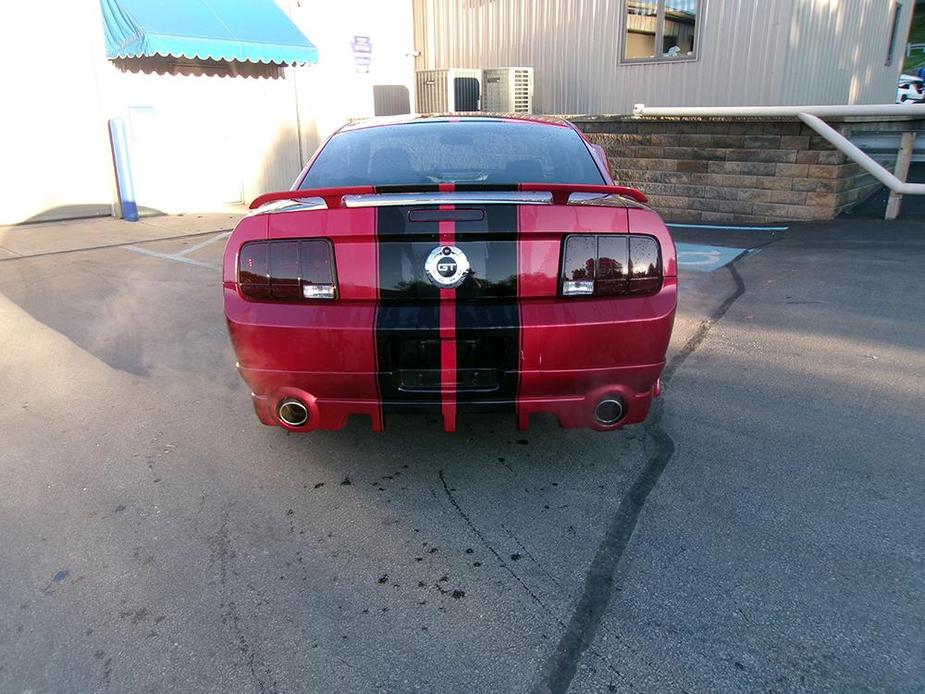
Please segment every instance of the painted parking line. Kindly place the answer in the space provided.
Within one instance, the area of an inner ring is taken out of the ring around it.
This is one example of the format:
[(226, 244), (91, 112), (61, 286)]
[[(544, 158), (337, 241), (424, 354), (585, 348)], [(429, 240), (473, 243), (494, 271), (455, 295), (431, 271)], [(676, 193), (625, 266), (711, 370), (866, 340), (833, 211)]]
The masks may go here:
[(225, 239), (230, 236), (232, 232), (228, 231), (216, 235), (208, 239), (176, 253), (174, 256), (185, 256), (209, 245), (219, 240)]
[(749, 248), (736, 248), (717, 246), (686, 243), (676, 243), (678, 264), (682, 269), (701, 272), (711, 272), (727, 265), (742, 255), (749, 252)]
[(225, 231), (214, 235), (198, 243), (172, 254), (164, 253), (133, 245), (121, 246), (124, 250), (152, 257), (178, 262), (183, 264), (206, 268), (219, 271), (220, 267), (210, 263), (186, 257), (187, 255), (210, 245), (220, 240), (225, 239), (231, 235), (231, 231)]
[(218, 266), (208, 263), (185, 257), (181, 255), (173, 254), (167, 254), (135, 246), (123, 246), (124, 250), (162, 259), (169, 260), (181, 263), (215, 270), (219, 270)]

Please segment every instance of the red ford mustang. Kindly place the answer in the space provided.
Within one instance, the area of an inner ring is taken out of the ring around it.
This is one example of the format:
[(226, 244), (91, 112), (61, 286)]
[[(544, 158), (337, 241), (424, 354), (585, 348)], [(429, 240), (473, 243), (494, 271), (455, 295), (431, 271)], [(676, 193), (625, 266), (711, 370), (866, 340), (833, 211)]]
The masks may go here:
[(568, 122), (548, 119), (473, 117), (414, 117), (399, 121), (372, 121), (343, 127), (323, 145), (289, 191), (259, 196), (229, 239), (223, 262), (224, 307), (239, 371), (252, 390), (256, 412), (262, 423), (297, 431), (343, 428), (349, 415), (368, 415), (376, 432), (393, 413), (429, 413), (442, 416), (446, 431), (454, 431), (459, 413), (508, 412), (525, 429), (534, 413), (552, 414), (562, 426), (608, 430), (643, 421), (658, 390), (677, 302), (676, 254), (667, 228), (639, 191), (614, 185), (603, 153)]

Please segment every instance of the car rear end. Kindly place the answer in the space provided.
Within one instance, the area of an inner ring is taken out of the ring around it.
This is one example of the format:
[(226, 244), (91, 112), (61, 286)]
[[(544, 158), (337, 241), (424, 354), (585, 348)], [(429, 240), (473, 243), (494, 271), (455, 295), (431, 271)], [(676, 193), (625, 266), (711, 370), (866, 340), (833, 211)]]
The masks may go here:
[[(678, 296), (674, 245), (658, 215), (640, 203), (640, 193), (613, 187), (586, 142), (574, 133), (586, 162), (558, 170), (541, 156), (539, 168), (509, 156), (476, 156), (453, 173), (443, 164), (403, 158), (387, 137), (384, 167), (374, 167), (375, 153), (335, 151), (342, 166), (349, 168), (352, 156), (371, 164), (352, 177), (312, 176), (313, 163), (300, 181), (300, 190), (277, 195), (238, 225), (227, 246), (223, 268), (225, 311), (240, 373), (251, 388), (257, 413), (262, 422), (296, 431), (342, 428), (350, 415), (367, 415), (376, 431), (393, 415), (420, 413), (439, 415), (448, 431), (455, 430), (459, 415), (484, 412), (507, 413), (523, 429), (535, 414), (552, 414), (562, 426), (609, 430), (644, 420), (658, 389)], [(487, 144), (459, 132), (452, 122), (442, 120), (431, 148), (444, 148), (443, 161)], [(423, 169), (454, 181), (414, 178)], [(518, 123), (520, 128), (570, 128), (565, 125)], [(547, 136), (545, 131), (532, 131), (523, 143)], [(401, 141), (416, 142), (415, 131), (403, 131)], [(520, 130), (501, 131), (516, 140)], [(318, 183), (347, 184), (319, 189)]]

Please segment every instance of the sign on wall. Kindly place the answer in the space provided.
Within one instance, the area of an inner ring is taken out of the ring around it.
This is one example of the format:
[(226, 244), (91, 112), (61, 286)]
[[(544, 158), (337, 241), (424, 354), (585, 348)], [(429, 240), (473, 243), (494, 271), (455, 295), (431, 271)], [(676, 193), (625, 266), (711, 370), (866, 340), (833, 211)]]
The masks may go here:
[(370, 72), (371, 61), (372, 57), (372, 45), (369, 36), (361, 36), (353, 35), (352, 47), (356, 72), (361, 74), (365, 74)]

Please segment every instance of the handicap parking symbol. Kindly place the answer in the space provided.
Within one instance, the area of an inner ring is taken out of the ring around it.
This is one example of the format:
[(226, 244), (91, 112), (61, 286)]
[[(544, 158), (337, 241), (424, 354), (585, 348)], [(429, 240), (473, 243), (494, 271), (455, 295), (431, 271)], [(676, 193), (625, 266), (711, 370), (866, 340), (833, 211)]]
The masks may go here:
[(685, 243), (676, 243), (678, 265), (683, 269), (702, 272), (711, 272), (727, 265), (749, 250), (744, 248), (735, 248)]

